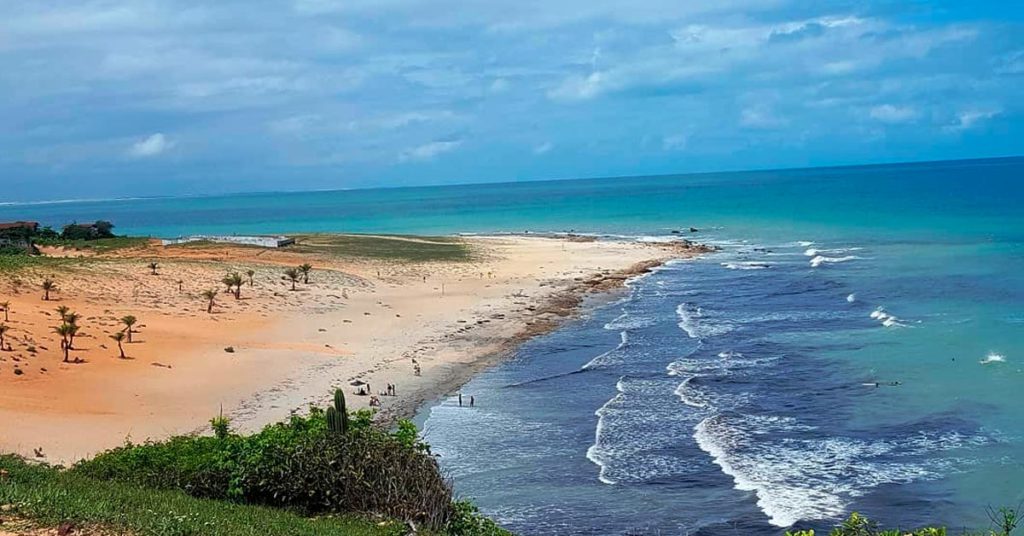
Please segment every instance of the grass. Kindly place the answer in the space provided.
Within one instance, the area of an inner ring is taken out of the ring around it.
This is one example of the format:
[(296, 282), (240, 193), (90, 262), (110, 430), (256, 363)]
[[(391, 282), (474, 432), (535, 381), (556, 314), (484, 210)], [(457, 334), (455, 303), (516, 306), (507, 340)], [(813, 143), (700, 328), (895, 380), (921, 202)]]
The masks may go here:
[(138, 237), (120, 236), (122, 237), (104, 238), (93, 240), (37, 239), (36, 245), (47, 246), (53, 246), (93, 251), (99, 254), (111, 252), (123, 249), (140, 248), (148, 246), (150, 239), (147, 237)]
[(10, 255), (0, 255), (0, 275), (7, 273), (11, 273), (30, 268), (54, 268), (71, 265), (80, 264), (83, 259), (45, 257), (45, 256), (24, 254)]
[(396, 235), (316, 234), (294, 235), (297, 243), (287, 249), (303, 253), (319, 253), (349, 258), (360, 258), (406, 262), (469, 261), (473, 259), (473, 252), (469, 245), (455, 237), (410, 236)]
[(337, 517), (305, 518), (283, 510), (195, 498), (178, 491), (161, 491), (114, 482), (96, 480), (49, 467), (29, 464), (13, 456), (0, 456), (0, 470), (8, 471), (6, 476), (0, 476), (0, 505), (13, 505), (10, 513), (45, 526), (54, 526), (69, 522), (78, 526), (97, 527), (112, 533), (155, 536), (264, 536), (268, 534), (283, 534), (301, 536), (392, 536), (403, 533), (401, 523), (379, 524), (369, 520), (347, 516)]

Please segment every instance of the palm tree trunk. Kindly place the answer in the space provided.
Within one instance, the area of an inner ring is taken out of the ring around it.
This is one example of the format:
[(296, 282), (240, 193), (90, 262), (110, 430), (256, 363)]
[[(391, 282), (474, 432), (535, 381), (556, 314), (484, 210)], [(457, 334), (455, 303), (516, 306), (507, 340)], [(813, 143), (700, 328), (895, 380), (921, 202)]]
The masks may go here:
[[(127, 330), (127, 338), (129, 343), (133, 342), (132, 341), (132, 330), (130, 326), (129, 326)], [(120, 347), (120, 342), (119, 345)]]
[(118, 345), (120, 353), (120, 357), (121, 359), (125, 359), (126, 358), (122, 345), (120, 341), (118, 341)]
[(291, 290), (294, 291), (296, 290), (296, 282), (294, 279), (292, 282), (292, 286)]

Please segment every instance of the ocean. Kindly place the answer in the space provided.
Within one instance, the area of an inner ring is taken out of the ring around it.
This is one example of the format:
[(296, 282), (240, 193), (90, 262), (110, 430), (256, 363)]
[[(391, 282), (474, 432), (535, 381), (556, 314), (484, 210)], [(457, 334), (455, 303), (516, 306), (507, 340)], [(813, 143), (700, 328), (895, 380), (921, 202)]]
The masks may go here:
[(324, 231), (426, 234), (576, 231), (618, 240), (672, 240), (680, 235), (719, 246), (721, 251), (694, 261), (672, 262), (636, 280), (612, 300), (592, 304), (581, 318), (522, 346), (512, 359), (478, 376), (461, 390), (476, 399), (474, 407), (459, 407), (454, 398), (438, 401), (419, 415), (426, 437), (462, 496), (472, 497), (485, 512), (520, 534), (778, 535), (787, 527), (824, 529), (854, 510), (902, 528), (928, 523), (986, 528), (985, 506), (1018, 505), (1024, 494), (1024, 158), (879, 166), (391, 189), (0, 205), (0, 220), (29, 219), (56, 226), (73, 221), (112, 220), (119, 232), (166, 237), (197, 233), (237, 234)]

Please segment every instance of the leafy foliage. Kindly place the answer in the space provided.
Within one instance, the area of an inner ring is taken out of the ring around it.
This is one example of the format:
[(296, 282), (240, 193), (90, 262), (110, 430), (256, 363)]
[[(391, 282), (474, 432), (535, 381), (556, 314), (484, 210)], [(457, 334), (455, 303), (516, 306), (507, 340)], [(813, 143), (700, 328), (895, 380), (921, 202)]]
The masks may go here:
[(457, 516), (450, 484), (442, 474), (436, 462), (415, 439), (415, 428), (409, 422), (393, 434), (369, 424), (373, 414), (367, 411), (352, 414), (347, 434), (330, 433), (323, 410), (315, 408), (306, 416), (295, 415), (287, 422), (270, 425), (250, 436), (229, 435), (226, 430), (217, 437), (176, 437), (164, 442), (124, 446), (75, 465), (72, 472), (91, 478), (124, 482), (159, 489), (178, 489), (195, 496), (286, 508), (308, 514), (356, 512), (373, 513), (411, 521), (423, 527), (442, 529)]

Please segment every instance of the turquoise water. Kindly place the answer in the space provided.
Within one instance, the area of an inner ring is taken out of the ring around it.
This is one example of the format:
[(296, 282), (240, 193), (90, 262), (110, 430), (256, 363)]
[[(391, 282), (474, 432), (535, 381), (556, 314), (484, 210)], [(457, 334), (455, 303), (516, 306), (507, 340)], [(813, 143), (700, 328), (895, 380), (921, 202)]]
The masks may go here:
[(700, 228), (693, 237), (721, 245), (722, 251), (696, 262), (675, 264), (636, 282), (622, 300), (523, 347), (516, 359), (480, 376), (465, 388), (480, 400), (472, 411), (445, 401), (424, 412), (428, 436), (463, 493), (474, 496), (485, 510), (524, 534), (716, 533), (731, 528), (745, 534), (777, 534), (787, 525), (823, 527), (854, 508), (904, 526), (934, 520), (960, 525), (985, 526), (984, 507), (1024, 501), (1024, 234), (1024, 158), (911, 165), (577, 181), (0, 206), (0, 220), (30, 219), (57, 226), (71, 221), (112, 220), (121, 232), (167, 237), (196, 233), (278, 233), (304, 231), (431, 233), (576, 230), (624, 240), (672, 238), (671, 229)]

